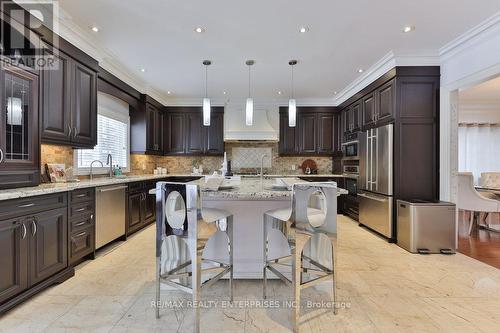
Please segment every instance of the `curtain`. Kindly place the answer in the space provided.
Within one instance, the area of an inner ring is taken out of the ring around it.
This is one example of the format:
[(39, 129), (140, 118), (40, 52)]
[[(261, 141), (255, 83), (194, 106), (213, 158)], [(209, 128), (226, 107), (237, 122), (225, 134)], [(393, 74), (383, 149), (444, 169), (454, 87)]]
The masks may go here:
[(459, 124), (459, 172), (473, 172), (475, 184), (478, 184), (482, 172), (500, 172), (500, 126), (493, 124)]

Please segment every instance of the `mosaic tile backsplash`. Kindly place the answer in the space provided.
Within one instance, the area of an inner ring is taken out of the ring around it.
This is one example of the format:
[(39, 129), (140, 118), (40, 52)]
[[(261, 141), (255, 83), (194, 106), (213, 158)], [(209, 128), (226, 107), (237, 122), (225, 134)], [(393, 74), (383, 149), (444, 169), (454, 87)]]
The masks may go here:
[[(255, 173), (260, 166), (260, 156), (264, 153), (273, 158), (264, 160), (265, 172), (269, 174), (295, 174), (303, 172), (298, 168), (307, 157), (303, 156), (299, 157), (279, 156), (278, 151), (278, 143), (270, 142), (232, 142), (225, 144), (227, 158), (232, 161), (232, 169), (236, 172)], [(168, 156), (157, 156), (137, 154), (130, 155), (131, 170), (130, 174), (152, 174), (153, 170), (158, 166), (167, 168), (169, 173), (180, 174), (188, 174), (192, 172), (193, 166), (203, 166), (204, 173), (210, 173), (221, 168), (223, 157), (218, 157)], [(42, 173), (44, 173), (44, 167), (45, 163), (64, 163), (68, 167), (73, 165), (73, 149), (69, 147), (43, 144), (41, 148), (41, 161)], [(332, 169), (332, 157), (311, 157), (316, 161), (318, 168), (318, 173), (331, 173)]]

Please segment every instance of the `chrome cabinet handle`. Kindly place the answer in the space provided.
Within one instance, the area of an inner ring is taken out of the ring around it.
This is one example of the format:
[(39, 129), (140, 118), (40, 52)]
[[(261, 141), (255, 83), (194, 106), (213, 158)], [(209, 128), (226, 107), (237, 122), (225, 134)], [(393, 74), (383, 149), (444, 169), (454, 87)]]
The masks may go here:
[(69, 124), (67, 125), (69, 130), (68, 137), (72, 138), (71, 137), (72, 132), (72, 128)]
[(84, 193), (82, 194), (80, 194), (76, 195), (76, 198), (79, 198), (84, 197), (88, 194)]
[(85, 206), (84, 208), (80, 208), (74, 211), (76, 212), (80, 212), (86, 210)]
[(77, 129), (75, 126), (73, 129), (73, 138), (76, 138), (77, 134)]
[(77, 227), (83, 225), (87, 222), (85, 221), (78, 223), (74, 226)]
[(363, 193), (357, 193), (357, 195), (368, 199), (374, 200), (380, 202), (386, 202), (389, 200), (387, 199), (383, 199), (368, 195), (367, 195)]
[(4, 150), (0, 149), (0, 163), (3, 161), (4, 157), (3, 151)]
[(26, 204), (16, 206), (19, 208), (24, 208), (31, 207), (35, 205), (34, 203), (30, 203)]
[(25, 239), (26, 237), (27, 231), (26, 227), (24, 223), (22, 223), (21, 226), (23, 230), (22, 237), (22, 239)]
[(86, 230), (85, 232), (82, 232), (74, 236), (75, 237), (79, 237), (83, 236), (87, 234)]
[(94, 216), (92, 213), (90, 216), (91, 221), (92, 219), (93, 221)]
[(32, 236), (35, 236), (37, 232), (37, 226), (36, 219), (37, 218), (33, 217), (32, 224)]

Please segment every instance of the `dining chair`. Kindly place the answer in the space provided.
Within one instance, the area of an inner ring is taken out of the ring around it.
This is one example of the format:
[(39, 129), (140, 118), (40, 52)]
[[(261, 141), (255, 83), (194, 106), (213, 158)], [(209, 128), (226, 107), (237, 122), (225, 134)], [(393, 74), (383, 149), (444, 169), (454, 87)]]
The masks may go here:
[(474, 212), (491, 213), (500, 211), (500, 201), (486, 197), (482, 195), (475, 189), (473, 175), (471, 172), (460, 172), (458, 175), (458, 209), (469, 211), (471, 212), (469, 222), (469, 236), (473, 231), (474, 221), (478, 222), (474, 217)]
[[(192, 294), (195, 316), (195, 333), (200, 331), (200, 311), (199, 302), (201, 298), (201, 290), (212, 285), (225, 275), (229, 273), (229, 291), (231, 303), (233, 299), (233, 215), (225, 210), (202, 208), (200, 189), (196, 184), (190, 184), (170, 182), (158, 182), (156, 186), (156, 205), (157, 209), (156, 220), (156, 318), (159, 318), (161, 285), (165, 284), (175, 288)], [(219, 231), (223, 232), (227, 235), (228, 247), (228, 262), (203, 258), (203, 251), (209, 239)], [(202, 277), (203, 273), (211, 273), (210, 277), (202, 283)]]
[(500, 172), (483, 172), (482, 174), (481, 172), (480, 182), (480, 186), (488, 188), (500, 188)]
[[(337, 279), (336, 266), (337, 224), (337, 187), (335, 182), (312, 182), (308, 183), (297, 183), (292, 186), (291, 208), (271, 210), (264, 213), (264, 257), (263, 280), (263, 296), (267, 298), (267, 270), (271, 272), (288, 285), (292, 285), (294, 298), (294, 304), (292, 318), (294, 332), (298, 332), (300, 312), (300, 300), (301, 290), (327, 280), (332, 280), (332, 287), (335, 314), (337, 313), (336, 300), (336, 283)], [(291, 251), (291, 255), (275, 258), (269, 258), (269, 232), (274, 229), (281, 232), (287, 240)], [(278, 269), (291, 266), (291, 279)]]

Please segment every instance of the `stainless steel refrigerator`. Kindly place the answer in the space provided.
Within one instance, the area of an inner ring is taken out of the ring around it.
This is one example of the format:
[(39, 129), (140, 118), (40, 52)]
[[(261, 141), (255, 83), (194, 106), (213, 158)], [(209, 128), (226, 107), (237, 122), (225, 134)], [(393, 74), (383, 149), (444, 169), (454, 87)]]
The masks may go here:
[(391, 124), (362, 132), (359, 138), (359, 147), (360, 171), (358, 188), (359, 208), (359, 223), (366, 226), (388, 238), (393, 238), (393, 129), (393, 125)]

